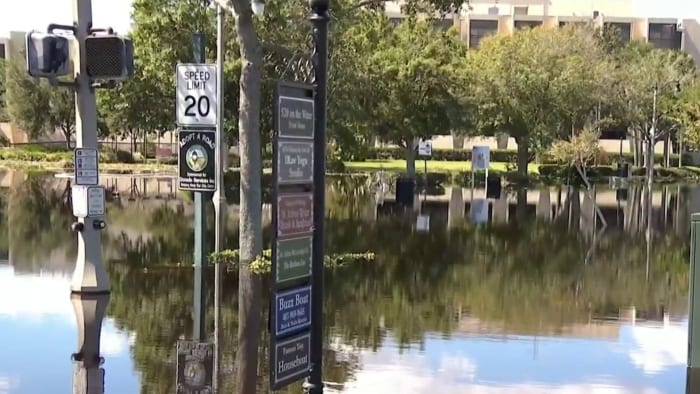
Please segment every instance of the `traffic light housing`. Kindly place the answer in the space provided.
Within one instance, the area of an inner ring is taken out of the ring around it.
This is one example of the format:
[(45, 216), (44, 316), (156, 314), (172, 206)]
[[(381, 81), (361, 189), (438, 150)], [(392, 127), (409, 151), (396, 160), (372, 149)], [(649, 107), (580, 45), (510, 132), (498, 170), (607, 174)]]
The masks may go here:
[(71, 73), (70, 54), (70, 43), (67, 37), (49, 33), (31, 32), (26, 34), (26, 65), (28, 74), (34, 77), (42, 77), (53, 78), (70, 74)]
[(127, 79), (133, 75), (133, 45), (130, 39), (111, 34), (105, 35), (92, 35), (87, 37), (85, 42), (86, 54), (86, 64), (88, 76), (94, 80), (109, 81), (117, 81)]

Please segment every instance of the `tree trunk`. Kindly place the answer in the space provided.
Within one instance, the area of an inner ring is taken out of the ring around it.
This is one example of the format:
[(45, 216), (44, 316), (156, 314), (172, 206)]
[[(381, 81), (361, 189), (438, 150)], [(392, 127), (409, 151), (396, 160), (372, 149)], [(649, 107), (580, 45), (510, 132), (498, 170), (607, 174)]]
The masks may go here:
[(240, 180), (239, 248), (240, 252), (238, 306), (238, 348), (236, 358), (237, 373), (236, 378), (238, 394), (256, 393), (258, 349), (261, 321), (261, 279), (250, 270), (250, 263), (258, 256), (262, 255), (262, 210), (261, 187), (262, 168), (260, 124), (262, 49), (254, 27), (252, 12), (248, 0), (235, 0), (233, 3), (236, 29), (242, 64), (240, 77), (239, 122)]
[(529, 152), (529, 136), (521, 136), (516, 138), (517, 148), (517, 165), (518, 173), (523, 179), (527, 179), (528, 172)]
[(71, 142), (71, 135), (70, 131), (67, 131), (66, 133), (65, 129), (63, 132), (67, 149), (70, 150), (72, 149)]
[(415, 179), (416, 175), (415, 161), (416, 155), (416, 150), (415, 152), (416, 144), (416, 140), (411, 140), (406, 142), (405, 161), (406, 159), (406, 173), (407, 177), (411, 179)]
[(670, 161), (670, 133), (664, 137), (663, 148), (663, 161), (662, 166), (667, 167), (669, 167)]

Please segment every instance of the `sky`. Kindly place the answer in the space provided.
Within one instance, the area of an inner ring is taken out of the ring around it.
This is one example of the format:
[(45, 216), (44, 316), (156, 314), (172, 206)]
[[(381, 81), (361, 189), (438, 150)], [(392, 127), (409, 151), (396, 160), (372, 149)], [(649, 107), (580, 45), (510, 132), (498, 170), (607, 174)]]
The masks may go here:
[[(72, 0), (0, 0), (0, 36), (7, 36), (9, 31), (26, 31), (34, 29), (44, 30), (49, 23), (59, 23), (70, 24), (72, 20)], [(700, 1), (696, 0), (632, 0), (637, 2), (638, 16), (688, 18), (700, 19)], [(130, 11), (132, 0), (93, 0), (93, 20), (96, 27), (112, 26), (117, 32), (126, 32), (130, 25)]]

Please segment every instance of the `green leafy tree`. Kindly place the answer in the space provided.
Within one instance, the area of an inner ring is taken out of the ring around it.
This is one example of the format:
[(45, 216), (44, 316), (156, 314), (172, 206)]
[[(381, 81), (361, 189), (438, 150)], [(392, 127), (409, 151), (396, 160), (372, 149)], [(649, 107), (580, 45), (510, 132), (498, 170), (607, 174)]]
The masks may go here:
[[(454, 31), (438, 31), (430, 21), (419, 21), (411, 17), (394, 27), (383, 14), (365, 28), (358, 28), (354, 33), (364, 36), (354, 38), (360, 42), (356, 51), (362, 53), (357, 71), (367, 79), (361, 88), (370, 90), (362, 94), (358, 90), (355, 99), (361, 107), (354, 112), (366, 126), (367, 132), (399, 145), (406, 150), (407, 176), (415, 177), (415, 156), (418, 139), (435, 135), (448, 134), (452, 131), (466, 129), (469, 118), (463, 100), (465, 88), (464, 74), (466, 47)], [(373, 35), (383, 37), (375, 41), (366, 40), (367, 30)]]
[(7, 63), (5, 59), (0, 59), (0, 122), (6, 122), (8, 119), (7, 113), (6, 94), (6, 77), (7, 73), (6, 64)]
[(672, 108), (670, 115), (675, 123), (679, 124), (680, 130), (680, 140), (690, 148), (694, 150), (700, 150), (700, 80), (696, 78), (682, 91), (678, 105)]
[(650, 172), (653, 165), (653, 148), (657, 142), (665, 140), (677, 130), (678, 125), (671, 114), (680, 101), (679, 92), (693, 79), (694, 69), (692, 59), (686, 54), (680, 52), (653, 48), (648, 43), (634, 43), (627, 45), (617, 56), (617, 65), (610, 91), (609, 101), (616, 117), (629, 126), (630, 133), (635, 143), (635, 165), (645, 164)]
[(518, 30), (512, 36), (496, 35), (482, 41), (480, 49), (471, 53), (469, 61), (477, 76), (478, 86), (474, 93), (480, 100), (479, 112), (481, 133), (505, 132), (515, 139), (518, 146), (518, 172), (526, 177), (531, 148), (541, 152), (549, 147), (557, 137), (567, 135), (588, 120), (593, 109), (602, 101), (610, 66), (594, 30), (589, 27), (568, 26), (559, 29), (539, 28)]
[(45, 136), (49, 133), (60, 131), (63, 135), (67, 148), (71, 149), (71, 139), (75, 133), (75, 104), (73, 91), (63, 87), (52, 86), (46, 81), (32, 78), (27, 75), (22, 65), (16, 62), (10, 62), (7, 77), (7, 112), (11, 121), (27, 133), (30, 139), (37, 139)]

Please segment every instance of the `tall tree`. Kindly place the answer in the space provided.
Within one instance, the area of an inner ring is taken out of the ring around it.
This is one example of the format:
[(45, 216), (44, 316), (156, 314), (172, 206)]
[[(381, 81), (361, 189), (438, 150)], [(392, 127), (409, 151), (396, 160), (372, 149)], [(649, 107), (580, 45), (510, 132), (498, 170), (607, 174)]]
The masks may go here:
[(670, 114), (679, 101), (679, 93), (693, 77), (694, 67), (691, 58), (684, 53), (662, 49), (656, 49), (645, 43), (630, 43), (616, 57), (617, 65), (610, 91), (611, 107), (618, 108), (614, 112), (616, 116), (627, 124), (637, 147), (636, 151), (637, 165), (642, 164), (642, 141), (645, 154), (643, 162), (650, 171), (653, 166), (654, 147), (657, 142), (664, 140), (677, 129), (677, 124), (672, 121)]
[(73, 92), (65, 87), (55, 87), (50, 85), (45, 81), (29, 77), (21, 64), (14, 62), (10, 62), (7, 77), (7, 110), (10, 120), (27, 133), (30, 139), (35, 139), (60, 131), (63, 135), (67, 148), (71, 149), (71, 139), (75, 132), (75, 108)]
[[(399, 145), (405, 149), (408, 177), (415, 178), (415, 157), (418, 139), (468, 129), (469, 108), (465, 107), (463, 99), (469, 90), (464, 77), (466, 46), (455, 31), (439, 31), (432, 21), (420, 21), (411, 17), (393, 27), (386, 16), (380, 15), (369, 27), (376, 30), (370, 33), (365, 29), (357, 29), (355, 33), (362, 35), (358, 50), (361, 63), (357, 71), (366, 77), (366, 84), (362, 87), (372, 91), (355, 97), (362, 107), (356, 114), (362, 114), (368, 132)], [(366, 39), (368, 33), (381, 38), (373, 42)]]
[(481, 133), (505, 132), (515, 139), (518, 146), (518, 170), (521, 176), (526, 177), (531, 148), (541, 151), (549, 147), (556, 137), (570, 134), (571, 130), (584, 124), (586, 119), (603, 97), (610, 68), (603, 50), (592, 27), (567, 26), (559, 29), (541, 27), (516, 31), (512, 36), (496, 35), (482, 41), (480, 49), (470, 53), (469, 60), (472, 67), (477, 71), (478, 89), (473, 93), (481, 100), (479, 111)]

